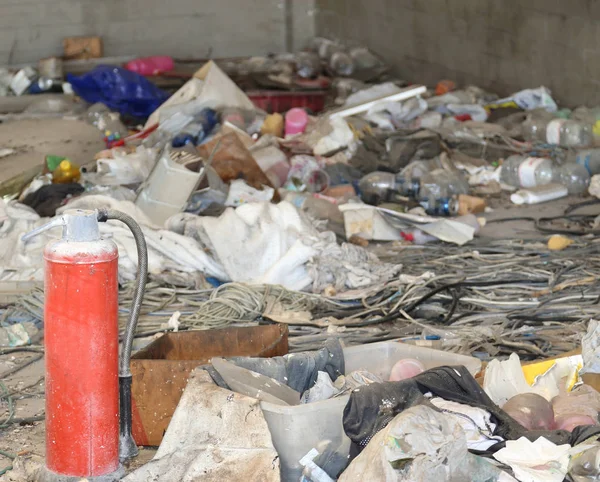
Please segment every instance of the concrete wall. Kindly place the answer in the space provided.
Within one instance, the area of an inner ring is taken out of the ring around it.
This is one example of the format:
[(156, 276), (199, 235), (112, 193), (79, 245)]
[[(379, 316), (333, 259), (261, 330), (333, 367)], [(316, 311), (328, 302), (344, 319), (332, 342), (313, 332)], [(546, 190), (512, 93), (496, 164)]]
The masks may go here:
[(505, 94), (523, 88), (544, 85), (550, 88), (557, 99), (568, 105), (583, 104), (600, 104), (600, 0), (325, 0), (317, 0), (317, 33), (336, 36), (347, 41), (365, 44), (391, 64), (398, 75), (408, 80), (433, 85), (442, 78), (449, 78), (462, 83), (473, 83)]
[[(47, 56), (62, 54), (62, 38), (70, 36), (103, 36), (105, 56), (168, 54), (181, 58), (193, 58), (255, 55), (285, 51), (285, 21), (283, 0), (16, 0), (0, 0), (0, 65), (31, 62)], [(313, 33), (314, 21), (311, 15), (314, 0), (303, 0), (293, 1), (293, 30), (295, 43), (302, 45)]]

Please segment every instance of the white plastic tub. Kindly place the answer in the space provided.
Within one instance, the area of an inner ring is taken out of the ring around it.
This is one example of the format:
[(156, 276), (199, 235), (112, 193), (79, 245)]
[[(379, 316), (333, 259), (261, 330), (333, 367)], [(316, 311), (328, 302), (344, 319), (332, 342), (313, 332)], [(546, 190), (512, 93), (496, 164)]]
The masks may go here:
[[(348, 456), (351, 442), (344, 433), (342, 421), (343, 411), (349, 397), (345, 396), (319, 402), (294, 406), (284, 406), (261, 402), (261, 406), (272, 436), (273, 443), (280, 457), (282, 482), (298, 482), (303, 471), (298, 461), (321, 441), (331, 441), (333, 447), (339, 446), (338, 453)], [(481, 369), (481, 361), (475, 358), (391, 341), (344, 348), (346, 374), (359, 369), (364, 369), (387, 380), (394, 364), (401, 359), (413, 358), (422, 362), (427, 369), (447, 365), (463, 365), (474, 375)]]

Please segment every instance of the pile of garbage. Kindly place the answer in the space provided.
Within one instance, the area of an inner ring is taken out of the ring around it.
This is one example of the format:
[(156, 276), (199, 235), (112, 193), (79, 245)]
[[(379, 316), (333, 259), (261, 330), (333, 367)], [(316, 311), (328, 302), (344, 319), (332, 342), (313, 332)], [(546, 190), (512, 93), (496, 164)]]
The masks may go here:
[[(78, 96), (78, 114), (97, 128), (107, 147), (84, 164), (51, 152), (43, 159), (41, 173), (0, 205), (0, 282), (42, 281), (42, 248), (55, 233), (48, 231), (24, 243), (21, 235), (72, 209), (118, 209), (138, 221), (148, 244), (148, 285), (136, 336), (149, 338), (166, 331), (263, 328), (277, 324), (285, 329), (285, 351), (279, 357), (218, 356), (194, 370), (175, 411), (160, 416), (170, 421), (154, 460), (125, 477), (128, 482), (196, 479), (202, 474), (223, 480), (298, 481), (527, 481), (598, 480), (600, 440), (598, 335), (600, 263), (595, 241), (558, 236), (539, 242), (475, 239), (492, 210), (508, 205), (535, 204), (572, 196), (600, 196), (600, 108), (560, 109), (546, 87), (522, 90), (504, 99), (479, 88), (442, 80), (432, 89), (393, 78), (379, 59), (365, 48), (351, 48), (319, 37), (302, 53), (205, 63), (172, 95), (152, 82), (157, 74), (177, 71), (171, 58), (138, 59), (123, 66), (99, 66), (82, 75), (69, 75), (61, 88)], [(44, 293), (38, 288), (3, 310), (2, 345), (28, 345), (43, 322)], [(125, 319), (138, 263), (135, 241), (128, 230), (110, 220), (99, 229), (119, 246), (120, 315)], [(569, 213), (534, 225), (542, 233), (595, 234), (597, 216), (574, 216)], [(4, 95), (34, 93), (44, 78), (41, 63), (38, 71), (0, 72)], [(132, 397), (141, 396), (134, 375)]]
[[(224, 64), (233, 76), (275, 81), (288, 86), (299, 80), (329, 79), (336, 89), (331, 109), (317, 116), (309, 108), (293, 107), (279, 113), (281, 105), (263, 104), (273, 112), (263, 110), (214, 62), (207, 63), (171, 97), (132, 68), (100, 66), (81, 76), (69, 76), (71, 88), (84, 100), (93, 104), (84, 115), (103, 135), (108, 149), (97, 154), (94, 164), (80, 165), (53, 153), (44, 159), (44, 173), (18, 194), (18, 201), (32, 208), (41, 217), (52, 216), (67, 209), (119, 208), (141, 223), (152, 242), (151, 275), (173, 271), (188, 285), (195, 283), (190, 274), (199, 271), (222, 282), (280, 283), (291, 289), (335, 293), (389, 280), (400, 268), (381, 264), (361, 249), (373, 240), (422, 244), (440, 240), (459, 245), (470, 242), (485, 222), (483, 215), (506, 190), (515, 204), (534, 203), (587, 192), (591, 176), (600, 172), (600, 150), (596, 148), (596, 111), (592, 109), (560, 110), (546, 88), (528, 89), (503, 99), (475, 87), (460, 89), (451, 81), (441, 81), (433, 91), (388, 78), (383, 64), (366, 49), (348, 49), (327, 39), (316, 39), (312, 48), (292, 56), (256, 58)], [(27, 279), (41, 279), (40, 251), (44, 238), (27, 246), (19, 242), (19, 234), (43, 222), (14, 202), (5, 215), (13, 221), (1, 239), (8, 247), (1, 263), (7, 280), (26, 272)], [(122, 280), (133, 279), (135, 259), (127, 233), (110, 224), (104, 229), (119, 243)], [(132, 118), (147, 118), (145, 125), (132, 130), (125, 125)], [(332, 262), (326, 273), (316, 273), (326, 258)], [(306, 91), (292, 91), (297, 102)], [(337, 245), (336, 236), (351, 244)]]
[(506, 481), (539, 482), (571, 480), (579, 482), (596, 480), (600, 474), (597, 459), (600, 448), (600, 398), (597, 367), (597, 322), (593, 322), (583, 344), (584, 353), (522, 365), (517, 354), (504, 361), (493, 360), (484, 370), (478, 359), (396, 342), (384, 342), (347, 348), (330, 338), (320, 350), (270, 358), (236, 357), (230, 358), (214, 357), (209, 364), (194, 370), (153, 460), (124, 478), (129, 482), (153, 479), (183, 480), (197, 473), (257, 480), (319, 482), (372, 480), (377, 481)]

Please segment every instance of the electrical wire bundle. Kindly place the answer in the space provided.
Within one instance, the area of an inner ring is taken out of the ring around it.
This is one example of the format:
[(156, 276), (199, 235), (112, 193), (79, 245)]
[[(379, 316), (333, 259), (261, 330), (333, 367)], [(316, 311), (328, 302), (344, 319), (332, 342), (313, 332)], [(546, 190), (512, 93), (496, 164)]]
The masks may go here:
[[(280, 286), (229, 283), (212, 290), (190, 290), (148, 283), (136, 336), (146, 336), (172, 329), (205, 329), (273, 322), (267, 315), (275, 305), (286, 313), (309, 312), (311, 317), (289, 317), (284, 322), (289, 326), (291, 351), (317, 349), (328, 336), (338, 336), (348, 344), (364, 343), (394, 338), (428, 337), (441, 339), (444, 349), (488, 358), (507, 355), (515, 351), (525, 358), (550, 356), (577, 348), (590, 318), (600, 318), (600, 240), (578, 242), (564, 251), (551, 252), (540, 242), (478, 240), (474, 246), (455, 247), (446, 245), (404, 246), (380, 245), (376, 250), (381, 260), (403, 264), (402, 275), (410, 280), (398, 280), (342, 298), (335, 298), (288, 290)], [(42, 318), (43, 293), (38, 290), (21, 299), (16, 309), (25, 311), (38, 319)], [(132, 294), (131, 286), (124, 286), (120, 298), (120, 314), (124, 324)], [(179, 311), (176, 326), (168, 322)]]

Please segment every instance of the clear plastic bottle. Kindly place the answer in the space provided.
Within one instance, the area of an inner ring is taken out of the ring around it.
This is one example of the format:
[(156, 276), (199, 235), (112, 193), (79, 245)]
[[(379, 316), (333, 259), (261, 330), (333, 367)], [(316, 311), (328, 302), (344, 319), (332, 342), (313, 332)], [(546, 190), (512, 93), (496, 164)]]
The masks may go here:
[(540, 142), (567, 147), (588, 147), (592, 145), (594, 140), (592, 128), (591, 124), (585, 121), (572, 119), (553, 118), (546, 114), (531, 114), (523, 124), (523, 135), (527, 140)]
[(387, 172), (375, 171), (364, 176), (359, 182), (358, 186), (362, 200), (374, 206), (393, 199), (395, 195), (410, 197), (416, 197), (419, 190), (419, 180), (408, 179), (404, 176)]
[(590, 183), (590, 174), (584, 165), (576, 163), (568, 163), (555, 169), (554, 182), (558, 183), (566, 187), (569, 194), (577, 195), (586, 192)]
[(105, 136), (111, 140), (116, 140), (125, 138), (128, 134), (128, 130), (121, 121), (119, 113), (110, 111), (110, 109), (103, 104), (99, 103), (95, 103), (87, 110), (87, 117), (89, 122), (103, 132)]
[[(418, 200), (426, 209), (429, 213), (443, 215), (453, 214), (457, 209), (454, 202), (448, 202), (460, 194), (468, 194), (470, 189), (468, 182), (461, 173), (442, 169), (436, 169), (423, 175), (420, 180), (420, 188), (418, 194)], [(442, 211), (438, 212), (441, 207)]]
[(553, 165), (551, 160), (547, 158), (531, 157), (524, 155), (513, 155), (506, 159), (502, 165), (500, 176), (500, 181), (508, 186), (530, 188), (542, 185), (549, 184), (553, 179)]
[(368, 49), (364, 47), (357, 47), (350, 50), (350, 55), (352, 58), (357, 69), (360, 70), (369, 70), (381, 67), (383, 65), (381, 61), (372, 53)]
[(524, 155), (514, 155), (505, 160), (500, 171), (500, 181), (505, 184), (515, 187), (530, 188), (546, 185), (554, 182), (562, 185), (567, 188), (569, 194), (581, 194), (588, 188), (590, 181), (590, 175), (585, 166), (574, 162), (570, 162), (561, 166), (555, 166), (550, 159), (535, 157), (528, 157)]
[(585, 149), (574, 152), (569, 156), (570, 160), (584, 166), (586, 168), (590, 175), (600, 174), (600, 148), (593, 148), (589, 149)]
[(355, 68), (354, 61), (350, 55), (344, 51), (339, 51), (334, 53), (333, 53), (329, 61), (329, 67), (336, 75), (348, 77), (352, 75)]
[(313, 52), (308, 52), (304, 51), (298, 53), (295, 58), (296, 66), (296, 70), (299, 77), (306, 78), (313, 78), (318, 76), (321, 72), (321, 62), (319, 57), (317, 53)]

